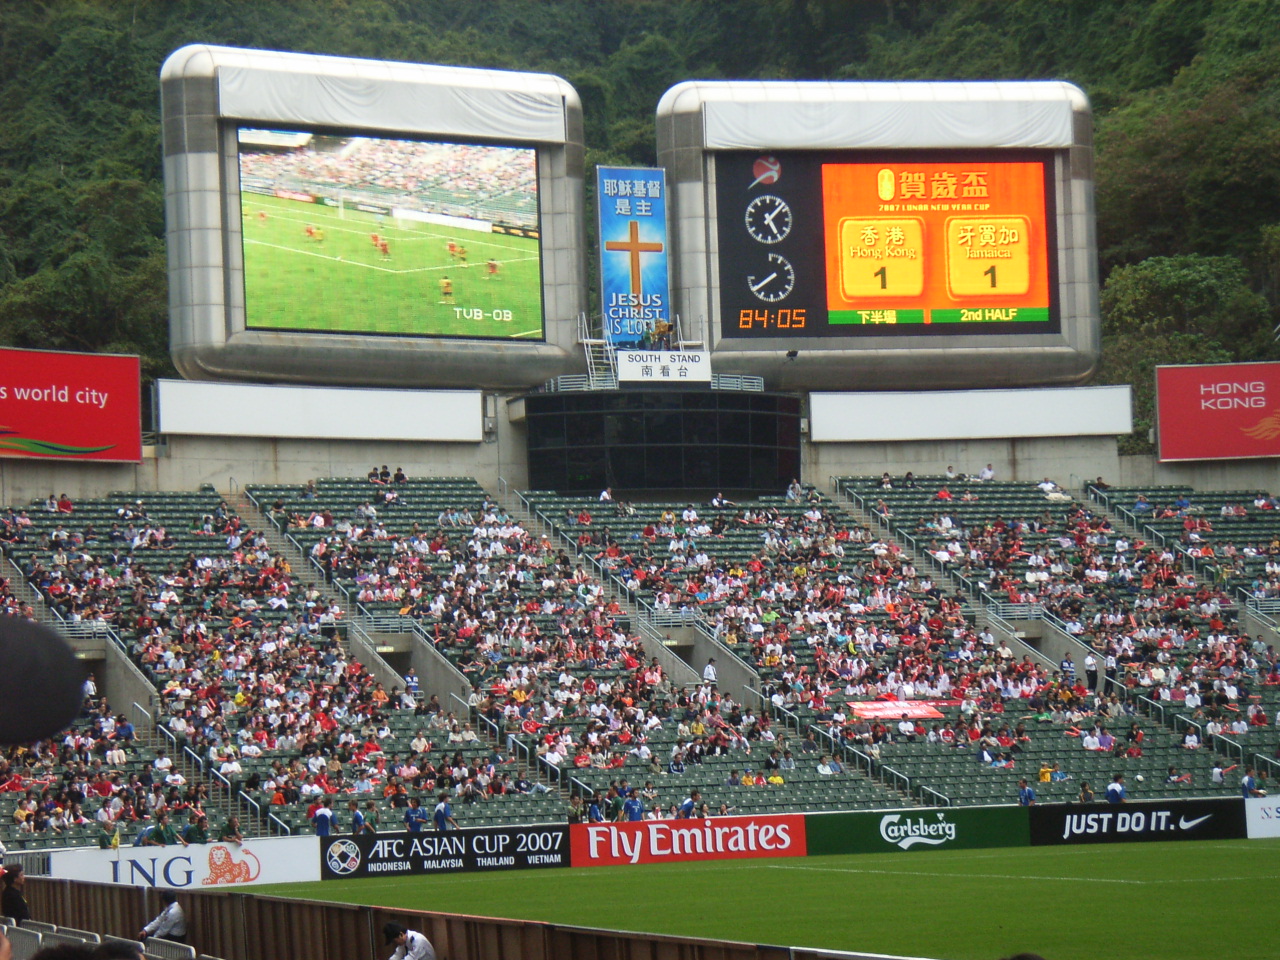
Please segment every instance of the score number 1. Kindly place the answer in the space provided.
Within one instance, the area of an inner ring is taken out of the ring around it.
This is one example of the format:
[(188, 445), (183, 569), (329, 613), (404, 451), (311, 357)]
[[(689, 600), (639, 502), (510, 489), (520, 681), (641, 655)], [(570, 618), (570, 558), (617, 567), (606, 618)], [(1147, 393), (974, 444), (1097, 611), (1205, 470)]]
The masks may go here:
[[(886, 290), (888, 286), (887, 268), (884, 266), (873, 272), (872, 276), (879, 279), (879, 285), (881, 290)], [(994, 264), (981, 274), (990, 278), (990, 288), (997, 288), (997, 270)]]

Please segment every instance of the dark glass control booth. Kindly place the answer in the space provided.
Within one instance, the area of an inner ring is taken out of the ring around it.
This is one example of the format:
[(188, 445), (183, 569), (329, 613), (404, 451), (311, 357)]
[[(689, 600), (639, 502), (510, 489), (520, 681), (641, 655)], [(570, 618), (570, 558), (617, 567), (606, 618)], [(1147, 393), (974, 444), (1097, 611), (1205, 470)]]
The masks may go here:
[(801, 404), (798, 395), (724, 390), (685, 391), (639, 390), (534, 393), (524, 397), (529, 485), (534, 489), (595, 493), (609, 485), (623, 490), (704, 489), (742, 492), (781, 493), (792, 479), (800, 476)]

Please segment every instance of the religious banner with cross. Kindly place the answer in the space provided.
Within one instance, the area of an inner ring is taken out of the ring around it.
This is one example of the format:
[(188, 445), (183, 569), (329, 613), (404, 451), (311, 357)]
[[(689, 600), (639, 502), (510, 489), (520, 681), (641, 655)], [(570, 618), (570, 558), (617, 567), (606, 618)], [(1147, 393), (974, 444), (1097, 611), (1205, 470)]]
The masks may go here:
[(665, 171), (661, 169), (598, 167), (597, 172), (602, 303), (604, 337), (617, 346), (672, 348), (670, 315)]

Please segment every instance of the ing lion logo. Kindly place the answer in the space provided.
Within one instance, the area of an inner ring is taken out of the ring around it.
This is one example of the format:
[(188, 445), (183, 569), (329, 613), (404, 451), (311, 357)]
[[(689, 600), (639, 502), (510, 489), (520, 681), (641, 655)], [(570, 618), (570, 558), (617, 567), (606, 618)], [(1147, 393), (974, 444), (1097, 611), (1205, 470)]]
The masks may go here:
[[(203, 885), (231, 884), (236, 883), (248, 883), (257, 879), (261, 872), (260, 861), (252, 852), (244, 850), (245, 859), (240, 861), (233, 859), (230, 849), (223, 845), (215, 845), (210, 850), (208, 859), (209, 875), (201, 881)], [(253, 861), (252, 865), (248, 862), (249, 858)]]
[(1241, 427), (1240, 430), (1255, 440), (1273, 440), (1280, 436), (1280, 409), (1277, 409), (1267, 416), (1261, 419), (1251, 427)]

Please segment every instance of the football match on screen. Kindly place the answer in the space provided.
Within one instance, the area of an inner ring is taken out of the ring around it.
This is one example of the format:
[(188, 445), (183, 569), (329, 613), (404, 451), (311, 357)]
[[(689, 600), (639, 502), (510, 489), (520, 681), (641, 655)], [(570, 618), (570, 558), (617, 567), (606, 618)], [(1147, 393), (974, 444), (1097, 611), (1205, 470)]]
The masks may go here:
[(536, 151), (529, 148), (435, 142), (240, 128), (239, 148), (246, 326), (251, 329), (438, 337), (543, 339)]

